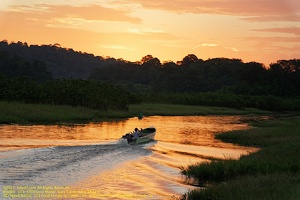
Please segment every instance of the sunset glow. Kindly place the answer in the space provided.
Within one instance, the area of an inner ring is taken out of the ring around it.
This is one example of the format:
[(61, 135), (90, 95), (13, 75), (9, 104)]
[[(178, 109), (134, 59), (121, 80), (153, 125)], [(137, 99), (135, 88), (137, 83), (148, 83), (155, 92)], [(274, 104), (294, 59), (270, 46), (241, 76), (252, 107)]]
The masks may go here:
[(19, 0), (17, 1), (2, 1), (0, 5), (0, 40), (6, 40), (10, 42), (26, 42), (30, 44), (45, 45), (58, 43), (63, 47), (93, 54), (97, 56), (120, 58), (130, 61), (139, 61), (144, 56), (150, 54), (162, 61), (179, 61), (189, 54), (193, 54), (202, 59), (221, 57), (241, 59), (245, 62), (256, 61), (267, 65), (281, 59), (287, 59), (300, 58), (300, 0), (294, 0), (171, 0), (152, 1), (140, 0), (91, 0), (81, 1), (55, 0), (51, 1), (35, 0)]

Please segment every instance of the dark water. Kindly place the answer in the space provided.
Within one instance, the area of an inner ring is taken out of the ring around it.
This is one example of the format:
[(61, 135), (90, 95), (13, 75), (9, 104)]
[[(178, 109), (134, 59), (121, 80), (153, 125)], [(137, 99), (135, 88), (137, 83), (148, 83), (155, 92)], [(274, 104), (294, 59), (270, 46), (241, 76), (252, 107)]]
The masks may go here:
[[(183, 117), (179, 116), (169, 117), (153, 116), (140, 120), (133, 118), (124, 121), (68, 126), (22, 126), (14, 125), (0, 126), (0, 182), (0, 191), (2, 191), (2, 199), (7, 193), (9, 188), (16, 192), (21, 191), (33, 196), (34, 191), (38, 191), (44, 195), (52, 194), (56, 199), (63, 199), (63, 194), (65, 199), (70, 199), (71, 195), (77, 199), (174, 199), (193, 187), (187, 183), (185, 178), (180, 173), (180, 168), (197, 162), (207, 161), (207, 157), (226, 158), (235, 158), (256, 150), (221, 142), (214, 139), (214, 135), (225, 131), (250, 128), (247, 124), (243, 123), (245, 117), (237, 116), (199, 116)], [(118, 139), (125, 133), (131, 131), (136, 127), (143, 128), (155, 125), (157, 129), (155, 141), (147, 144), (132, 146), (119, 143)], [(44, 199), (37, 196), (33, 199)], [(48, 190), (37, 188), (42, 186)]]

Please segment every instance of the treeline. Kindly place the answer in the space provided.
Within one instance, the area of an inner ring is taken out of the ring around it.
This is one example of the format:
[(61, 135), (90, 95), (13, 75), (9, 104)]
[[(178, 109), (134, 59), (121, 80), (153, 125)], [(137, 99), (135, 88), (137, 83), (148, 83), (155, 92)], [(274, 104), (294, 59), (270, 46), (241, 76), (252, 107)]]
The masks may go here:
[(188, 55), (182, 61), (177, 63), (169, 62), (160, 65), (159, 59), (148, 56), (148, 60), (141, 63), (126, 63), (99, 68), (95, 69), (94, 73), (90, 75), (90, 79), (126, 85), (128, 89), (134, 85), (147, 85), (148, 91), (163, 93), (169, 92), (182, 93), (218, 92), (242, 95), (271, 95), (285, 97), (295, 97), (300, 95), (300, 59), (286, 60), (282, 60), (272, 63), (267, 69), (263, 64), (255, 62), (245, 63), (238, 59), (217, 58), (206, 60), (206, 61), (199, 59), (194, 55)]
[(74, 50), (70, 48), (63, 48), (57, 43), (49, 45), (29, 45), (25, 42), (13, 42), (9, 43), (5, 40), (0, 42), (0, 51), (5, 52), (11, 56), (17, 56), (23, 58), (29, 62), (32, 63), (36, 61), (42, 61), (47, 67), (47, 71), (55, 78), (74, 78), (87, 79), (93, 71), (94, 69), (108, 64), (113, 64), (117, 60), (109, 58), (105, 59), (100, 56), (95, 56), (91, 54)]
[(60, 79), (52, 80), (40, 83), (29, 78), (25, 77), (7, 77), (2, 75), (0, 78), (0, 100), (9, 101), (16, 101), (25, 103), (42, 104), (67, 105), (88, 107), (88, 108), (105, 110), (109, 109), (122, 110), (127, 110), (130, 103), (134, 103), (135, 98), (131, 97), (130, 93), (117, 86), (98, 82), (78, 79), (77, 80), (71, 79)]
[(17, 76), (22, 77), (26, 77), (36, 81), (41, 82), (51, 80), (53, 79), (52, 75), (48, 70), (46, 64), (42, 61), (36, 60), (32, 62), (30, 62), (27, 60), (17, 55), (14, 55), (8, 52), (4, 51), (0, 51), (0, 74), (2, 74), (9, 77), (13, 77)]
[(238, 108), (249, 107), (255, 107), (270, 110), (299, 110), (300, 84), (300, 59), (280, 60), (267, 66), (256, 62), (243, 63), (241, 59), (216, 58), (203, 60), (192, 54), (187, 55), (180, 61), (174, 62), (170, 61), (161, 63), (159, 59), (150, 55), (144, 56), (140, 61), (130, 62), (120, 59), (104, 58), (90, 54), (74, 51), (73, 49), (63, 48), (58, 44), (37, 46), (19, 42), (10, 44), (4, 40), (0, 44), (0, 58), (1, 92), (0, 100), (14, 100), (33, 103), (68, 104), (66, 105), (84, 106), (97, 109), (126, 109), (129, 103), (137, 102), (168, 103), (191, 105), (199, 105), (222, 106)]
[(44, 62), (40, 60), (29, 61), (24, 58), (6, 51), (0, 51), (0, 100), (11, 101), (15, 101), (27, 103), (65, 105), (78, 106), (82, 106), (94, 109), (108, 110), (106, 109), (127, 110), (129, 103), (135, 102), (137, 100), (131, 94), (120, 87), (114, 85), (91, 80), (75, 79), (54, 79), (52, 75), (48, 70), (48, 65)]
[[(47, 72), (51, 74), (53, 78), (74, 78), (89, 79), (121, 85), (130, 91), (141, 92), (142, 89), (147, 91), (163, 93), (173, 92), (186, 93), (209, 92), (219, 92), (242, 95), (271, 95), (285, 97), (293, 97), (300, 96), (300, 59), (284, 60), (280, 60), (267, 66), (260, 63), (254, 62), (245, 63), (239, 59), (217, 58), (203, 60), (192, 54), (186, 56), (180, 61), (174, 62), (170, 61), (162, 63), (159, 59), (150, 55), (144, 56), (140, 61), (134, 62), (129, 62), (124, 60), (111, 58), (105, 58), (91, 54), (84, 53), (75, 51), (69, 48), (62, 48), (59, 44), (38, 46), (20, 42), (10, 44), (6, 41), (0, 42), (0, 51), (3, 57), (10, 57), (15, 59), (18, 66), (26, 66), (31, 63), (32, 72), (39, 74), (40, 79), (48, 79)], [(6, 65), (5, 73), (8, 74), (13, 67)], [(20, 57), (29, 62), (20, 61)], [(20, 73), (15, 70), (11, 72), (17, 74)], [(23, 67), (23, 71), (27, 71), (26, 67)], [(43, 76), (39, 70), (43, 71)]]
[(151, 102), (160, 103), (178, 104), (195, 106), (196, 105), (210, 106), (231, 107), (229, 108), (243, 109), (247, 107), (259, 108), (260, 109), (274, 111), (300, 111), (300, 98), (285, 98), (277, 96), (269, 95), (241, 95), (225, 93), (207, 92), (202, 93), (154, 93), (144, 94), (140, 96), (144, 102), (153, 103)]

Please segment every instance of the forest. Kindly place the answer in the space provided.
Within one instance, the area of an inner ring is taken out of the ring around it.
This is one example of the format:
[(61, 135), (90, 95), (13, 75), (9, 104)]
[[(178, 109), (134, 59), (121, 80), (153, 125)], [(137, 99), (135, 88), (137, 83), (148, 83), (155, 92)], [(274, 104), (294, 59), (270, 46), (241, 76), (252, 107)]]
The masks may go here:
[(175, 62), (169, 61), (161, 63), (159, 59), (148, 54), (136, 62), (130, 62), (122, 59), (106, 58), (62, 47), (58, 44), (50, 45), (30, 45), (20, 42), (15, 43), (2, 40), (0, 44), (0, 81), (1, 93), (0, 100), (18, 101), (31, 103), (60, 104), (79, 106), (85, 106), (96, 109), (126, 109), (129, 103), (152, 102), (194, 105), (203, 105), (222, 106), (239, 108), (248, 107), (255, 107), (270, 110), (300, 110), (300, 59), (279, 60), (267, 66), (257, 62), (244, 63), (241, 59), (217, 58), (203, 60), (192, 54), (187, 55), (180, 61)]

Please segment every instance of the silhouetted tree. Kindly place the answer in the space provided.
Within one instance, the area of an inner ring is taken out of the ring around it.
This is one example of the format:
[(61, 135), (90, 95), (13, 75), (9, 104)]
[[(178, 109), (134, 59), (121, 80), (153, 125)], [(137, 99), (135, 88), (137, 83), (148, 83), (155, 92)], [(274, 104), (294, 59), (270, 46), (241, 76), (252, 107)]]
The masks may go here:
[(181, 63), (181, 65), (188, 65), (198, 61), (198, 57), (196, 55), (192, 54), (188, 54), (188, 55), (184, 57)]

